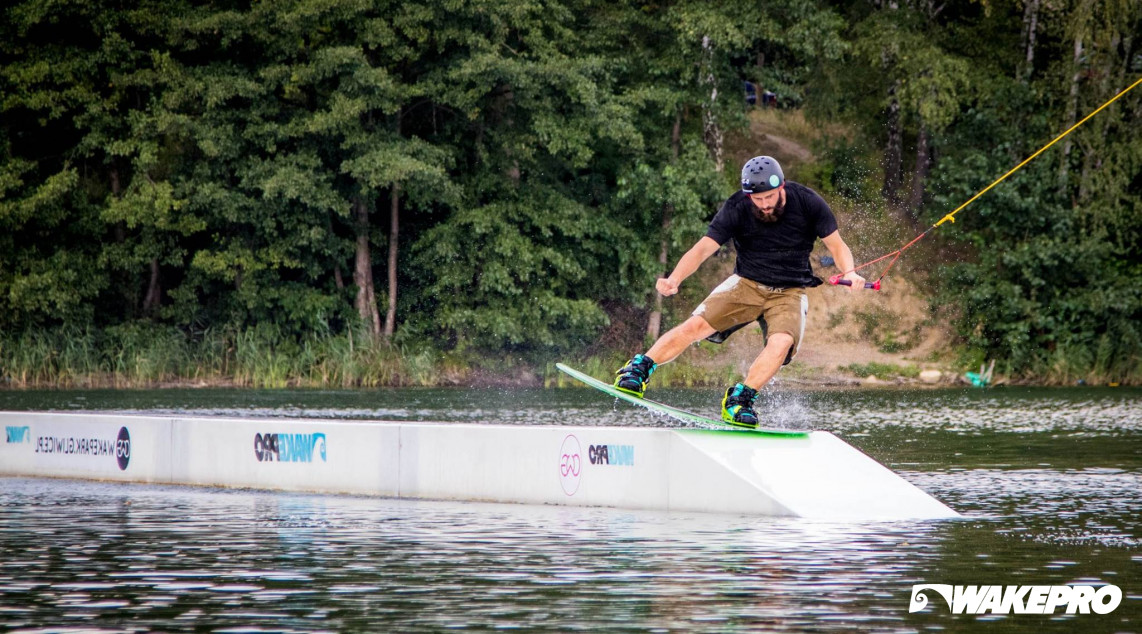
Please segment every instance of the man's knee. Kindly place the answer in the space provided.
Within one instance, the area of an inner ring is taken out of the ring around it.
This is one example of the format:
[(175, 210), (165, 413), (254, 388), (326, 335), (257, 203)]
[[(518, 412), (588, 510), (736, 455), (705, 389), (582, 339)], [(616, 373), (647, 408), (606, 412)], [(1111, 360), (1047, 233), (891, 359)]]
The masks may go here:
[(715, 329), (703, 318), (699, 316), (693, 316), (678, 327), (692, 343), (704, 339), (714, 333)]
[(766, 348), (770, 348), (778, 352), (788, 352), (792, 347), (794, 343), (794, 339), (792, 335), (782, 332), (770, 334), (767, 339)]

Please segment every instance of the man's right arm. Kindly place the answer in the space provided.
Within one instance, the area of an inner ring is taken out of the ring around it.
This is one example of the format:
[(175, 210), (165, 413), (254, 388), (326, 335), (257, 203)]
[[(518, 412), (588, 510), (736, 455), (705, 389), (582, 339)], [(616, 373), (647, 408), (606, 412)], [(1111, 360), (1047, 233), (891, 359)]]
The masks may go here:
[(664, 296), (670, 296), (676, 294), (681, 283), (688, 277), (697, 270), (700, 265), (720, 248), (718, 242), (706, 235), (698, 241), (695, 245), (682, 256), (673, 271), (668, 277), (659, 279), (656, 284), (657, 291)]

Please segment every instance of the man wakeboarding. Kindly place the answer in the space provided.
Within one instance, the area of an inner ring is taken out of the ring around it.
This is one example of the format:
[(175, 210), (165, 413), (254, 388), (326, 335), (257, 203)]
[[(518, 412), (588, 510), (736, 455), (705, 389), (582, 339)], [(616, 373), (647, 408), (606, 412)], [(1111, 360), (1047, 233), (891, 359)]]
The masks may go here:
[(742, 381), (727, 389), (721, 407), (723, 420), (740, 427), (758, 427), (758, 417), (753, 407), (759, 390), (774, 377), (781, 366), (791, 362), (803, 337), (808, 305), (805, 289), (823, 284), (821, 279), (813, 275), (808, 260), (816, 239), (821, 238), (853, 292), (864, 288), (865, 279), (853, 271), (853, 255), (839, 233), (834, 213), (820, 195), (808, 187), (785, 179), (780, 163), (770, 156), (759, 156), (748, 160), (742, 168), (741, 189), (727, 200), (709, 224), (706, 234), (682, 256), (668, 277), (657, 279), (656, 290), (665, 297), (676, 294), (681, 283), (726, 242), (732, 240), (737, 254), (734, 273), (713, 290), (685, 322), (662, 335), (646, 353), (636, 355), (616, 373), (615, 388), (641, 398), (657, 365), (674, 360), (685, 348), (704, 338), (720, 344), (738, 329), (756, 320), (761, 324), (766, 344)]

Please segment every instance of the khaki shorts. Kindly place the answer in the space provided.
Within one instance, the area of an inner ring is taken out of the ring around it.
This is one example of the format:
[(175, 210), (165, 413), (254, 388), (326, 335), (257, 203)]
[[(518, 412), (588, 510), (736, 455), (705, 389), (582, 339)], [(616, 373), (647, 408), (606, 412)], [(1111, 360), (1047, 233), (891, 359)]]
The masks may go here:
[(737, 330), (756, 320), (761, 324), (765, 338), (771, 333), (785, 333), (793, 337), (793, 344), (784, 363), (788, 364), (796, 353), (803, 337), (808, 305), (807, 297), (803, 288), (775, 289), (734, 274), (711, 292), (709, 296), (694, 310), (693, 315), (701, 317), (718, 332), (707, 339), (715, 343), (721, 343)]

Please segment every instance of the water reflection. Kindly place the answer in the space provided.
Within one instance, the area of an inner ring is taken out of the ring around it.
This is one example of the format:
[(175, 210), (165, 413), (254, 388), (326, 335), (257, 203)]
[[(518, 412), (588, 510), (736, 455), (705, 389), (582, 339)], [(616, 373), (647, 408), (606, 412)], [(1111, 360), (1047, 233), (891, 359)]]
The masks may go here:
[[(1126, 473), (1078, 474), (1077, 493), (1093, 497), (1093, 506), (1074, 505), (1062, 522), (1054, 519), (1059, 509), (1035, 500), (1053, 489), (1036, 473), (998, 484), (995, 472), (982, 470), (957, 474), (907, 473), (908, 478), (946, 493), (964, 491), (956, 502), (979, 512), (967, 521), (847, 524), (783, 519), (553, 507), (416, 502), (365, 498), (7, 478), (0, 499), (0, 599), (6, 628), (77, 626), (155, 629), (261, 628), (283, 630), (394, 628), (436, 630), (453, 627), (612, 628), (634, 623), (649, 628), (720, 631), (728, 627), (848, 631), (897, 629), (912, 621), (946, 626), (955, 618), (944, 614), (907, 615), (910, 584), (921, 582), (1047, 584), (1099, 579), (1134, 593), (1112, 616), (1119, 627), (1139, 616), (1135, 532), (1124, 521), (1139, 502)], [(1106, 533), (1107, 518), (1118, 518), (1114, 534)]]
[[(0, 603), (21, 606), (25, 621), (7, 621), (13, 627), (86, 622), (112, 624), (135, 618), (161, 630), (184, 618), (198, 627), (257, 625), (278, 629), (309, 629), (301, 619), (315, 618), (336, 629), (388, 625), (425, 628), (595, 624), (601, 628), (643, 618), (662, 627), (691, 629), (699, 624), (773, 622), (839, 618), (851, 623), (867, 620), (873, 598), (862, 587), (880, 586), (891, 595), (916, 573), (917, 562), (901, 544), (936, 544), (938, 525), (806, 523), (802, 521), (563, 508), (432, 503), (255, 492), (210, 491), (43, 480), (7, 479), (0, 518), (7, 534), (39, 535), (36, 546), (22, 548), (3, 540)], [(43, 506), (46, 499), (59, 510), (83, 508), (83, 525), (63, 523)]]
[[(250, 416), (417, 421), (489, 422), (498, 424), (565, 425), (679, 426), (679, 422), (587, 389), (445, 389), (407, 388), (367, 390), (256, 390), (210, 389), (45, 391), (0, 391), (0, 410), (111, 410), (134, 413), (231, 416)], [(1142, 388), (1100, 388), (1066, 389), (1029, 388), (932, 390), (810, 391), (775, 387), (763, 391), (758, 407), (768, 425), (793, 428), (824, 429), (845, 433), (899, 427), (972, 434), (986, 431), (1018, 433), (1134, 434), (1142, 424)], [(721, 394), (713, 388), (700, 390), (662, 389), (647, 396), (716, 418)]]
[[(1137, 390), (1044, 390), (900, 392), (802, 392), (774, 390), (764, 396), (770, 417), (788, 425), (831, 429), (965, 515), (963, 521), (841, 524), (784, 519), (573, 508), (401, 501), (370, 498), (27, 479), (0, 479), (0, 625), (5, 629), (293, 631), (356, 630), (436, 631), (457, 628), (833, 631), (1142, 631), (1142, 401)], [(108, 409), (175, 413), (438, 420), (530, 424), (675, 425), (583, 390), (539, 391), (456, 390), (224, 392), (216, 391), (0, 393), (0, 409)], [(1114, 583), (1124, 590), (1123, 604), (1111, 615), (952, 616), (943, 608), (907, 614), (913, 583), (1046, 585), (1079, 583)], [(708, 391), (663, 392), (659, 398), (692, 409), (710, 408)]]

